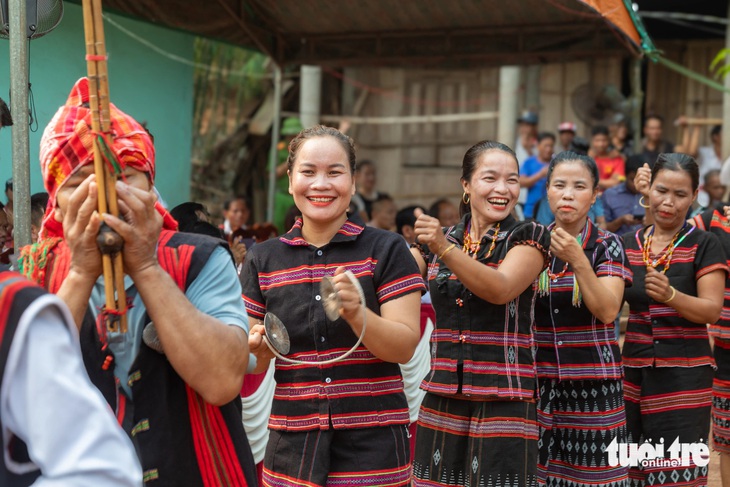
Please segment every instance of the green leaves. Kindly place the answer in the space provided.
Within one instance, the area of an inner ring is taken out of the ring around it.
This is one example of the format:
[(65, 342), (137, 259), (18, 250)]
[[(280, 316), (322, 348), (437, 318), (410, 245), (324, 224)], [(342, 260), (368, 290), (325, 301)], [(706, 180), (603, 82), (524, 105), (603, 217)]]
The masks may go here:
[(720, 50), (711, 63), (708, 69), (714, 74), (715, 78), (720, 79), (724, 79), (730, 72), (730, 49), (726, 48)]

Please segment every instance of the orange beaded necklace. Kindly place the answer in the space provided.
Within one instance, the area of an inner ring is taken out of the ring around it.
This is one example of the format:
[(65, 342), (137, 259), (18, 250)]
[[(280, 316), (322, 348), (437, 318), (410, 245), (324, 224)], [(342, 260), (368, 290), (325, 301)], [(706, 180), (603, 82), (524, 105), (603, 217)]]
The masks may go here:
[(664, 266), (661, 272), (665, 274), (670, 266), (673, 254), (676, 247), (681, 241), (677, 241), (679, 236), (685, 228), (687, 224), (685, 223), (675, 234), (669, 244), (661, 255), (655, 259), (651, 260), (651, 246), (655, 227), (653, 225), (647, 236), (644, 239), (642, 251), (642, 256), (645, 266), (655, 268), (660, 265), (664, 265)]
[[(477, 254), (481, 247), (481, 240), (473, 241), (470, 234), (471, 225), (471, 221), (470, 221), (464, 233), (463, 252), (475, 259), (477, 258)], [(500, 228), (500, 223), (499, 223), (494, 227), (494, 232), (491, 238), (491, 243), (487, 253), (484, 258), (489, 258), (494, 250), (499, 232)]]

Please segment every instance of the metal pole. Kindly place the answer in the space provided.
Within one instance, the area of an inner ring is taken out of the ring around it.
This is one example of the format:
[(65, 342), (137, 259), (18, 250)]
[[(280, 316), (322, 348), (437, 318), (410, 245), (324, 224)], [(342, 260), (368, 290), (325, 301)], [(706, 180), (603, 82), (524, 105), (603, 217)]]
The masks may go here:
[(9, 31), (11, 112), (14, 118), (12, 129), (13, 202), (14, 234), (14, 242), (16, 253), (22, 247), (31, 243), (30, 192), (29, 122), (28, 115), (28, 41), (26, 33), (26, 0), (9, 0)]
[(641, 114), (644, 94), (642, 90), (641, 78), (642, 66), (642, 59), (638, 58), (632, 61), (632, 75), (631, 79), (632, 97), (632, 104), (631, 123), (633, 131), (633, 153), (641, 153), (641, 146), (643, 126)]
[(274, 220), (274, 208), (276, 185), (276, 171), (278, 163), (278, 152), (277, 147), (280, 137), (281, 115), (282, 79), (282, 73), (281, 68), (278, 64), (274, 64), (274, 114), (272, 128), (272, 135), (269, 159), (269, 173), (266, 220), (270, 222)]

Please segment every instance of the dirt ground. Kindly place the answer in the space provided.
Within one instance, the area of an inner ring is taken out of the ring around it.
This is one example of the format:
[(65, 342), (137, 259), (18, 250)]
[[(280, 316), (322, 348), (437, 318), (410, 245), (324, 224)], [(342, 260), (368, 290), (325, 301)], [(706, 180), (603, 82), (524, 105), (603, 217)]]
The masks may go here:
[(722, 487), (722, 484), (720, 476), (720, 457), (718, 453), (712, 452), (710, 458), (709, 470), (708, 479), (708, 487)]

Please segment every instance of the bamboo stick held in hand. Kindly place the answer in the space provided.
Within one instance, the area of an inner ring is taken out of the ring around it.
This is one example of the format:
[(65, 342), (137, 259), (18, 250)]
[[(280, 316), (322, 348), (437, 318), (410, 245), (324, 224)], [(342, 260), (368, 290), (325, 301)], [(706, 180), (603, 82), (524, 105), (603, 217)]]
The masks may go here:
[[(119, 213), (115, 183), (117, 176), (115, 166), (104, 160), (101, 144), (105, 144), (104, 137), (113, 138), (111, 132), (107, 60), (104, 36), (101, 0), (82, 0), (83, 12), (89, 92), (89, 101), (94, 138), (94, 166), (98, 191), (98, 210), (100, 214), (109, 213), (118, 217)], [(102, 254), (106, 304), (105, 323), (108, 331), (125, 333), (127, 329), (126, 312), (127, 308), (122, 257), (121, 250), (123, 242), (120, 236), (103, 224), (98, 239)]]

